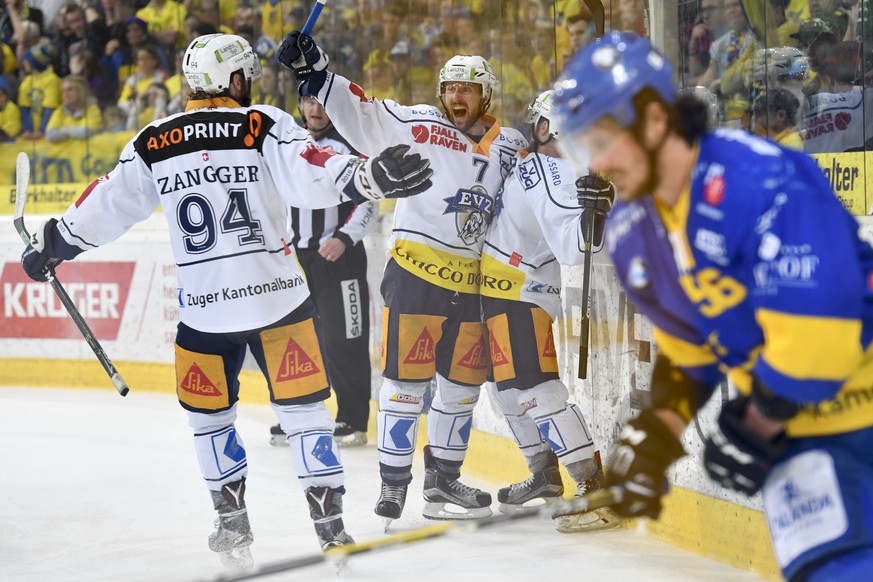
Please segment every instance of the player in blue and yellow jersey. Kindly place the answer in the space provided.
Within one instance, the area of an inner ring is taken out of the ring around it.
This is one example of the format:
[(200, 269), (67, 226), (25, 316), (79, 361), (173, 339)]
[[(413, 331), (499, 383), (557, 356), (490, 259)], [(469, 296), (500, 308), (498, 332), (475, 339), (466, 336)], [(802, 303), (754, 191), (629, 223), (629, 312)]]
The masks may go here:
[(625, 491), (617, 509), (622, 515), (658, 517), (669, 465), (685, 453), (678, 437), (725, 373), (743, 394), (723, 405), (716, 431), (705, 441), (704, 464), (710, 476), (721, 485), (752, 495), (761, 489), (774, 550), (785, 577), (792, 580), (866, 580), (873, 569), (873, 371), (873, 352), (867, 349), (873, 339), (873, 249), (858, 237), (858, 223), (840, 204), (814, 159), (739, 131), (707, 131), (705, 107), (689, 97), (678, 98), (667, 61), (645, 38), (614, 32), (575, 54), (555, 88), (555, 108), (566, 156), (614, 181), (621, 199), (608, 220), (606, 238), (621, 283), (641, 311), (655, 323), (658, 352), (652, 379), (652, 405), (626, 424), (607, 477)]

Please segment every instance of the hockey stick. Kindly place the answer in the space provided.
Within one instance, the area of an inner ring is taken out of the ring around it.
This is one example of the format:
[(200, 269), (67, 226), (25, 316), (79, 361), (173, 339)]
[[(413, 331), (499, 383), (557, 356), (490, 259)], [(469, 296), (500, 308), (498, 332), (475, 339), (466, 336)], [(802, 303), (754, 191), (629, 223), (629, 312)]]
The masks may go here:
[(301, 31), (301, 34), (310, 35), (320, 15), (327, 0), (317, 0), (310, 13)]
[(605, 13), (603, 3), (601, 0), (584, 0), (584, 3), (591, 13), (594, 19), (596, 33), (596, 37), (601, 37), (605, 32)]
[(584, 277), (582, 291), (584, 304), (582, 311), (579, 351), (579, 363), (577, 373), (578, 379), (587, 379), (587, 373), (590, 339), (590, 285), (592, 254), (592, 241), (594, 234), (594, 223), (596, 219), (596, 209), (589, 209), (585, 214), (585, 236), (583, 270)]
[(476, 520), (447, 521), (421, 528), (364, 542), (331, 548), (323, 552), (300, 558), (278, 561), (261, 566), (250, 571), (229, 574), (210, 579), (209, 582), (235, 582), (253, 579), (302, 568), (325, 562), (342, 563), (351, 556), (411, 544), (452, 534), (473, 532), (477, 530), (513, 521), (555, 513), (564, 514), (586, 512), (620, 503), (623, 495), (623, 488), (614, 486), (567, 500), (562, 500), (508, 514), (500, 514)]
[[(52, 288), (56, 294), (108, 375), (114, 386), (121, 396), (126, 396), (129, 390), (128, 386), (107, 355), (77, 308), (56, 276), (53, 269), (49, 269), (48, 279)], [(16, 193), (13, 223), (15, 228), (25, 245), (30, 244), (30, 236), (24, 224), (24, 209), (26, 202), (30, 171), (30, 163), (26, 152), (19, 152), (16, 163)]]

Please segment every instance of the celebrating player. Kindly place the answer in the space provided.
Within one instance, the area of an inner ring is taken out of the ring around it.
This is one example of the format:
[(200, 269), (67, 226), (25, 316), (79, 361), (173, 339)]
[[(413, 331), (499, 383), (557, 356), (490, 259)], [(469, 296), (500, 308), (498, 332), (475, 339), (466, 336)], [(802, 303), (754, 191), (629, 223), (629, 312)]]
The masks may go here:
[(631, 34), (611, 33), (574, 56), (556, 86), (555, 106), (562, 139), (559, 145), (578, 165), (612, 178), (622, 202), (609, 215), (606, 238), (621, 283), (638, 308), (654, 322), (659, 353), (652, 376), (652, 404), (624, 427), (618, 448), (610, 462), (609, 480), (625, 488), (618, 512), (630, 516), (659, 516), (668, 466), (685, 453), (678, 437), (727, 369), (742, 395), (723, 405), (716, 429), (705, 442), (704, 461), (708, 474), (721, 485), (752, 495), (761, 489), (776, 557), (787, 580), (866, 580), (873, 569), (873, 399), (869, 398), (873, 358), (863, 356), (873, 337), (872, 248), (858, 237), (858, 224), (841, 205), (815, 161), (799, 153), (738, 131), (707, 132), (705, 107), (689, 97), (677, 98), (668, 61), (648, 41)]
[[(532, 473), (531, 478), (499, 490), (498, 499), (502, 512), (518, 509), (534, 500), (558, 497), (564, 492), (558, 465), (560, 459), (577, 484), (578, 495), (600, 489), (604, 483), (602, 470), (595, 460), (595, 446), (580, 410), (568, 401), (569, 391), (560, 379), (551, 323), (560, 313), (561, 264), (582, 264), (585, 255), (586, 219), (595, 218), (595, 209), (580, 211), (580, 198), (602, 206), (601, 216), (605, 216), (615, 194), (611, 184), (594, 175), (581, 175), (557, 153), (558, 133), (551, 125), (552, 90), (543, 92), (530, 104), (525, 121), (531, 124), (532, 152), (518, 160), (499, 197), (495, 217), (486, 235), (481, 266), (483, 281), (507, 282), (503, 285), (481, 285), (482, 305), (489, 333), (491, 361), (497, 388), (495, 397)], [(556, 528), (564, 532), (610, 528), (618, 521), (607, 507), (596, 511), (556, 517)]]
[[(367, 282), (367, 256), (362, 239), (375, 223), (377, 208), (374, 202), (356, 203), (349, 201), (332, 208), (312, 210), (292, 207), (290, 212), (291, 238), (307, 280), (321, 322), (328, 376), (337, 401), (336, 427), (333, 436), (339, 446), (361, 446), (367, 443), (367, 430), (371, 393), (369, 286)], [(300, 110), (307, 130), (319, 146), (329, 147), (340, 153), (354, 153), (336, 130), (323, 108), (315, 98), (300, 99)], [(278, 424), (271, 428), (271, 444), (287, 444), (286, 436)]]
[(403, 106), (389, 100), (368, 99), (360, 87), (327, 70), (328, 59), (309, 36), (294, 32), (288, 35), (277, 52), (277, 59), (296, 73), (303, 95), (317, 95), (341, 135), (356, 149), (367, 156), (393, 144), (405, 144), (428, 157), (434, 171), (434, 186), (416, 203), (398, 201), (381, 290), (384, 298), (382, 375), (378, 420), (378, 441), (382, 487), (375, 511), (389, 523), (401, 515), (411, 477), (418, 422), (428, 385), (435, 376), (437, 385), (427, 421), (429, 446), (425, 448), (424, 516), (436, 519), (465, 519), (490, 515), (490, 494), (458, 482), (466, 453), (474, 408), (489, 367), (480, 310), (480, 257), (485, 231), (494, 209), (495, 199), (517, 150), (527, 144), (519, 132), (502, 127), (494, 117), (487, 115), (497, 81), (488, 62), (480, 56), (454, 56), (440, 72), (436, 91), (445, 112), (429, 105)]
[(322, 548), (352, 542), (342, 522), (343, 469), (333, 438), (334, 422), (322, 401), (330, 395), (320, 346), (319, 322), (298, 262), (285, 241), (287, 206), (330, 207), (347, 198), (357, 201), (414, 194), (430, 187), (428, 161), (395, 148), (366, 161), (318, 147), (290, 115), (272, 106), (250, 106), (251, 83), (260, 77), (260, 62), (247, 41), (236, 35), (213, 34), (195, 38), (185, 53), (182, 69), (192, 89), (185, 112), (151, 122), (126, 145), (114, 170), (92, 183), (59, 220), (51, 219), (37, 229), (21, 260), (25, 271), (35, 280), (46, 280), (55, 264), (114, 240), (161, 206), (167, 221), (177, 267), (180, 320), (175, 343), (178, 397), (193, 430), (196, 458), (218, 514), (217, 529), (209, 538), (209, 547), (227, 563), (250, 566), (252, 535), (245, 502), (247, 468), (246, 451), (235, 427), (240, 373), (247, 345), (268, 381), (271, 404), (292, 444), (291, 453)]

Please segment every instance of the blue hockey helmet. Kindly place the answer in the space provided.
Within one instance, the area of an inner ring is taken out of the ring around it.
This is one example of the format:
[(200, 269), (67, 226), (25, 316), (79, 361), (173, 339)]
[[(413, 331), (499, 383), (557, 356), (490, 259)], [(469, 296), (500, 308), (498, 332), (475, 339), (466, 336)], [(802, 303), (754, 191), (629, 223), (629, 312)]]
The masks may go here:
[(602, 118), (609, 116), (616, 120), (622, 127), (628, 127), (635, 122), (637, 116), (633, 101), (634, 97), (647, 87), (653, 89), (665, 103), (674, 103), (677, 97), (677, 92), (672, 80), (672, 68), (664, 55), (647, 39), (632, 33), (614, 31), (598, 39), (575, 54), (568, 63), (556, 84), (553, 99), (554, 119), (563, 135), (575, 134), (584, 130)]

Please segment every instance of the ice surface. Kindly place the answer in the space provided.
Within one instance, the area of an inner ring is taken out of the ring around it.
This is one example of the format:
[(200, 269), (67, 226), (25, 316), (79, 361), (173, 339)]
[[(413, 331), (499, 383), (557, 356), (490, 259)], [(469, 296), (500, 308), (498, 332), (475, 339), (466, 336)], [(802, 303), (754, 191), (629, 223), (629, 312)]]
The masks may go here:
[[(126, 399), (110, 389), (105, 391), (0, 388), (0, 438), (3, 462), (0, 511), (0, 580), (7, 582), (185, 581), (209, 579), (226, 572), (206, 543), (214, 518), (210, 498), (200, 477), (185, 414), (172, 395), (137, 392), (134, 386)], [(759, 577), (685, 552), (627, 528), (588, 534), (559, 534), (547, 519), (533, 519), (352, 557), (340, 575), (330, 563), (266, 577), (261, 580), (341, 581), (550, 581), (751, 581)], [(301, 490), (294, 473), (288, 447), (269, 446), (269, 427), (277, 421), (269, 407), (242, 405), (236, 425), (249, 453), (247, 499), (255, 540), (252, 550), (256, 565), (309, 555), (320, 550)], [(360, 542), (382, 536), (382, 522), (373, 512), (379, 489), (377, 453), (373, 443), (363, 448), (341, 450), (346, 471), (345, 522), (348, 531)], [(393, 524), (390, 534), (435, 523), (421, 518), (422, 461), (417, 456), (414, 478), (403, 517)], [(496, 494), (499, 485), (464, 476), (461, 480)]]

